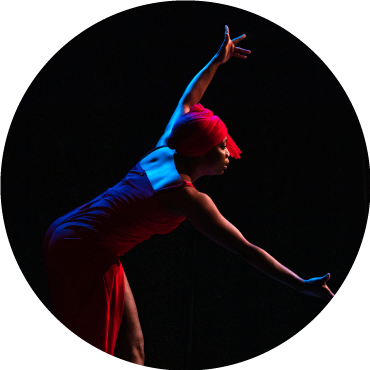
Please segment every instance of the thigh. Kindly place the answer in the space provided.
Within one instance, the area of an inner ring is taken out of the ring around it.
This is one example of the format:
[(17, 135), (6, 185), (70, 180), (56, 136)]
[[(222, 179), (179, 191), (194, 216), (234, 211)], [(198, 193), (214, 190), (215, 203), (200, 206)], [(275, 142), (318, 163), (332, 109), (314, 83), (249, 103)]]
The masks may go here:
[(109, 249), (80, 237), (67, 230), (61, 230), (54, 233), (46, 247), (46, 262), (53, 313), (68, 329), (90, 344), (106, 352), (113, 354), (115, 344), (119, 329), (124, 308), (124, 273), (118, 257)]
[(129, 284), (125, 273), (124, 279), (125, 287), (124, 310), (120, 328), (116, 344), (114, 355), (119, 358), (126, 359), (133, 350), (136, 350), (143, 353), (143, 334), (142, 332), (135, 300)]

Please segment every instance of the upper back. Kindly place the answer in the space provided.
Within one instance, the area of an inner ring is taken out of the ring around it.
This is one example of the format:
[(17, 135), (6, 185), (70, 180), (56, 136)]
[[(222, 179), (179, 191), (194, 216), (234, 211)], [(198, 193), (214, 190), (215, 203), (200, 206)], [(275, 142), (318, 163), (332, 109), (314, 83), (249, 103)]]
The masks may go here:
[[(163, 207), (168, 211), (177, 216), (184, 217), (184, 211), (186, 208), (188, 201), (194, 194), (199, 193), (194, 187), (191, 182), (182, 179), (176, 167), (174, 156), (175, 151), (165, 146), (155, 148), (138, 163), (145, 172), (147, 178), (156, 194), (156, 197)], [(166, 191), (169, 190), (176, 190), (177, 191)]]
[(142, 168), (145, 172), (154, 190), (157, 191), (164, 188), (180, 182), (182, 181), (181, 177), (176, 168), (174, 157), (175, 150), (170, 149), (166, 146), (156, 148), (143, 158), (139, 163)]

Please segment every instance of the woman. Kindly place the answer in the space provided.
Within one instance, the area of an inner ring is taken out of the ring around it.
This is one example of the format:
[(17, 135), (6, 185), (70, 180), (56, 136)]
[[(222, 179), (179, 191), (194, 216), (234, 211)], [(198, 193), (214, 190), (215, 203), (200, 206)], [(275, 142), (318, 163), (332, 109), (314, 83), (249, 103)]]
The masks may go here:
[(245, 37), (245, 34), (231, 41), (227, 25), (223, 44), (215, 56), (190, 82), (155, 149), (151, 151), (128, 173), (124, 179), (92, 201), (70, 212), (53, 223), (46, 234), (44, 246), (54, 315), (72, 331), (91, 344), (104, 351), (137, 364), (144, 364), (143, 337), (134, 298), (118, 257), (154, 234), (163, 234), (171, 231), (186, 218), (203, 234), (238, 255), (258, 269), (273, 278), (303, 293), (319, 297), (328, 301), (334, 296), (326, 284), (330, 277), (329, 273), (323, 277), (304, 280), (282, 265), (262, 249), (248, 242), (238, 230), (221, 215), (213, 202), (207, 195), (197, 191), (193, 184), (199, 177), (206, 175), (221, 175), (227, 167), (230, 155), (239, 159), (240, 150), (229, 135), (223, 122), (209, 110), (204, 108), (199, 102), (219, 66), (233, 57), (246, 59), (250, 51), (234, 46)]

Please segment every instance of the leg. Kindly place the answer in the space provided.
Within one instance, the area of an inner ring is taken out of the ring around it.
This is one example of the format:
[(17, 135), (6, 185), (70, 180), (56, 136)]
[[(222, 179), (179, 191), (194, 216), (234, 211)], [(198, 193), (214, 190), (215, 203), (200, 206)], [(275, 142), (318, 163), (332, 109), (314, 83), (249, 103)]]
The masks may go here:
[(114, 356), (133, 363), (141, 365), (144, 365), (144, 339), (139, 320), (135, 301), (125, 273), (124, 279), (125, 287), (124, 310), (121, 324), (115, 348)]
[(52, 305), (54, 315), (70, 330), (88, 343), (109, 354), (113, 355), (116, 341), (119, 330), (124, 309), (124, 272), (121, 264), (115, 253), (102, 246), (83, 239), (74, 234), (73, 230), (66, 230), (62, 229), (54, 233), (46, 246), (45, 254)]

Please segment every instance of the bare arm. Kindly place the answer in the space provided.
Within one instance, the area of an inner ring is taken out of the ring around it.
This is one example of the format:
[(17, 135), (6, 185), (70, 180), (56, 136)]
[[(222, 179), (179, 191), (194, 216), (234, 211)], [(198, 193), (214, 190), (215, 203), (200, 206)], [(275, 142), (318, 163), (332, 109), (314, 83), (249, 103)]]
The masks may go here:
[(203, 95), (208, 86), (217, 70), (220, 64), (214, 56), (209, 63), (195, 76), (186, 89), (178, 104), (165, 129), (165, 133), (162, 136), (157, 144), (157, 146), (165, 145), (170, 134), (174, 124), (180, 116), (188, 112), (189, 112), (191, 106), (198, 103)]
[(159, 146), (166, 144), (169, 135), (174, 124), (181, 115), (188, 112), (193, 105), (199, 103), (203, 95), (215, 74), (219, 66), (227, 61), (234, 56), (243, 59), (248, 57), (244, 54), (249, 54), (250, 51), (234, 46), (247, 36), (243, 35), (235, 39), (231, 40), (229, 34), (229, 30), (227, 26), (225, 26), (225, 37), (222, 45), (217, 53), (205, 67), (195, 76), (187, 87), (176, 108), (169, 122), (166, 127), (165, 132), (157, 144)]
[(315, 278), (308, 280), (304, 280), (280, 263), (267, 252), (246, 240), (239, 230), (222, 216), (213, 202), (211, 198), (193, 188), (184, 188), (176, 194), (169, 194), (164, 200), (165, 206), (175, 213), (184, 216), (202, 233), (220, 245), (228, 249), (238, 255), (250, 264), (270, 277), (291, 287), (302, 293), (319, 297), (329, 301), (334, 295), (327, 286), (326, 282), (330, 277), (330, 273), (321, 278)]
[(239, 230), (222, 216), (213, 202), (207, 195), (199, 192), (194, 194), (190, 197), (191, 201), (186, 208), (187, 218), (199, 231), (217, 243), (243, 258), (247, 262), (267, 275), (297, 290), (303, 286), (303, 279), (281, 264), (264, 250), (247, 241)]
[(247, 55), (252, 51), (234, 46), (239, 42), (245, 38), (245, 34), (232, 40), (230, 38), (228, 26), (225, 26), (224, 40), (219, 50), (207, 65), (195, 76), (186, 89), (179, 103), (188, 110), (193, 105), (199, 103), (205, 91), (209, 85), (217, 70), (220, 65), (225, 63), (234, 56), (241, 59), (246, 59)]

